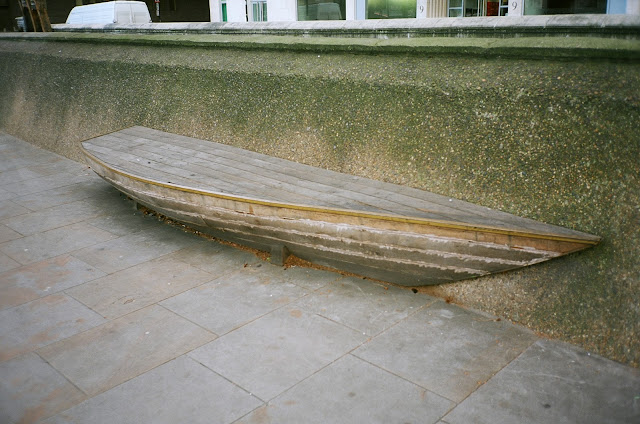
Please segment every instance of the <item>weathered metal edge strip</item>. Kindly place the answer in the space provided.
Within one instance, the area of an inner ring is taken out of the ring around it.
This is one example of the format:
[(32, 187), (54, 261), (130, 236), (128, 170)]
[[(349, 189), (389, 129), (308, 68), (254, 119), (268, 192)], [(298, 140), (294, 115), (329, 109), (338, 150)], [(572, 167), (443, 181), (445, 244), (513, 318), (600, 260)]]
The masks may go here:
[(372, 219), (421, 225), (455, 230), (485, 232), (495, 234), (533, 238), (547, 240), (595, 245), (599, 243), (600, 239), (594, 240), (579, 238), (575, 238), (503, 229), (486, 226), (476, 226), (452, 223), (451, 222), (396, 216), (370, 212), (362, 212), (333, 208), (326, 208), (270, 201), (220, 193), (183, 186), (176, 184), (169, 184), (138, 176), (116, 168), (107, 164), (92, 154), (81, 144), (81, 150), (87, 157), (115, 173), (140, 182), (170, 189), (233, 201), (237, 201), (266, 206), (313, 212), (325, 213)]

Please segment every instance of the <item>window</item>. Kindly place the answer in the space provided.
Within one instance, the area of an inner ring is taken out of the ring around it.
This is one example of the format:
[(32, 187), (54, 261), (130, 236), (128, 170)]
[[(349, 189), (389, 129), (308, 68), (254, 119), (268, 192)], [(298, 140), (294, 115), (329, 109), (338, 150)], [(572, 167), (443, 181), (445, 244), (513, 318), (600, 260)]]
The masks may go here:
[(508, 0), (500, 0), (499, 15), (500, 16), (508, 16), (509, 2)]
[(366, 18), (369, 19), (405, 18), (416, 18), (416, 0), (368, 0), (366, 7)]
[[(485, 16), (485, 0), (449, 0), (448, 13), (448, 17), (460, 17)], [(487, 3), (487, 16), (490, 13), (494, 13), (491, 3)], [(497, 15), (497, 6), (495, 12)]]
[(459, 17), (463, 16), (463, 0), (449, 0), (448, 16), (451, 17)]
[(297, 0), (298, 10), (298, 21), (317, 20), (344, 20), (346, 11), (345, 0)]
[(252, 4), (253, 20), (257, 22), (267, 21), (267, 0), (252, 0)]
[(524, 15), (541, 15), (564, 14), (585, 14), (606, 13), (607, 4), (607, 0), (527, 0), (524, 5)]
[(222, 22), (227, 22), (228, 18), (227, 17), (227, 5), (226, 1), (223, 1), (221, 4), (221, 8)]

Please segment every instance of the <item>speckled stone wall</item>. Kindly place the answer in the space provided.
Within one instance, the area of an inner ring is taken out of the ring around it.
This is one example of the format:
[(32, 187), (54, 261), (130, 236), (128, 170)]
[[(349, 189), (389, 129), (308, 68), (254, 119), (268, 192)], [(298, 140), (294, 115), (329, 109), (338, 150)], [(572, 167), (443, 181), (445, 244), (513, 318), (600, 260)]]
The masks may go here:
[(170, 47), (0, 40), (0, 130), (78, 160), (79, 141), (135, 124), (221, 142), (325, 168), (412, 186), (523, 216), (599, 235), (604, 241), (595, 248), (518, 271), (426, 289), (453, 302), (480, 309), (523, 324), (544, 335), (568, 341), (615, 360), (636, 366), (640, 365), (640, 69), (636, 63), (588, 59), (550, 60), (452, 55), (363, 54), (355, 55), (322, 51), (294, 52)]

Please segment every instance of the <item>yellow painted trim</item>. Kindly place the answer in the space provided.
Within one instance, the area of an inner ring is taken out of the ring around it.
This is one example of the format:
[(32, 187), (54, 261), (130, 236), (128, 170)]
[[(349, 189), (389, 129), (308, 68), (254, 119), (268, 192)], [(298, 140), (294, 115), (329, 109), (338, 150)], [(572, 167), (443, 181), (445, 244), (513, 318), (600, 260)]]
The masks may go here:
[(327, 208), (286, 203), (263, 200), (196, 189), (175, 184), (169, 184), (137, 176), (115, 168), (107, 164), (86, 150), (81, 143), (81, 149), (87, 157), (109, 170), (117, 174), (136, 181), (160, 187), (211, 197), (265, 206), (295, 210), (349, 216), (360, 218), (374, 219), (435, 227), (439, 228), (487, 233), (547, 240), (592, 245), (597, 245), (599, 240), (592, 240), (527, 232), (525, 231), (506, 230), (494, 227), (459, 224), (446, 221), (433, 220), (421, 218), (397, 216), (371, 212), (363, 212), (334, 208)]

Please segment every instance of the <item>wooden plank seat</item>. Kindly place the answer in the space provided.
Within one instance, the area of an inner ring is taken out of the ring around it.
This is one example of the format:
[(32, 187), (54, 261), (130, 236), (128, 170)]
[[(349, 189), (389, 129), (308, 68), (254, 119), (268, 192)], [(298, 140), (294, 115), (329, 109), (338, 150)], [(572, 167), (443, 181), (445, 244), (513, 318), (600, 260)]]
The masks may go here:
[(443, 283), (517, 268), (583, 249), (598, 243), (599, 237), (513, 215), (424, 191), (309, 166), (217, 143), (167, 133), (143, 127), (132, 127), (82, 142), (83, 150), (91, 167), (103, 178), (141, 204), (177, 220), (221, 238), (272, 252), (276, 261), (284, 260), (289, 253), (316, 263), (370, 277), (410, 286)]

